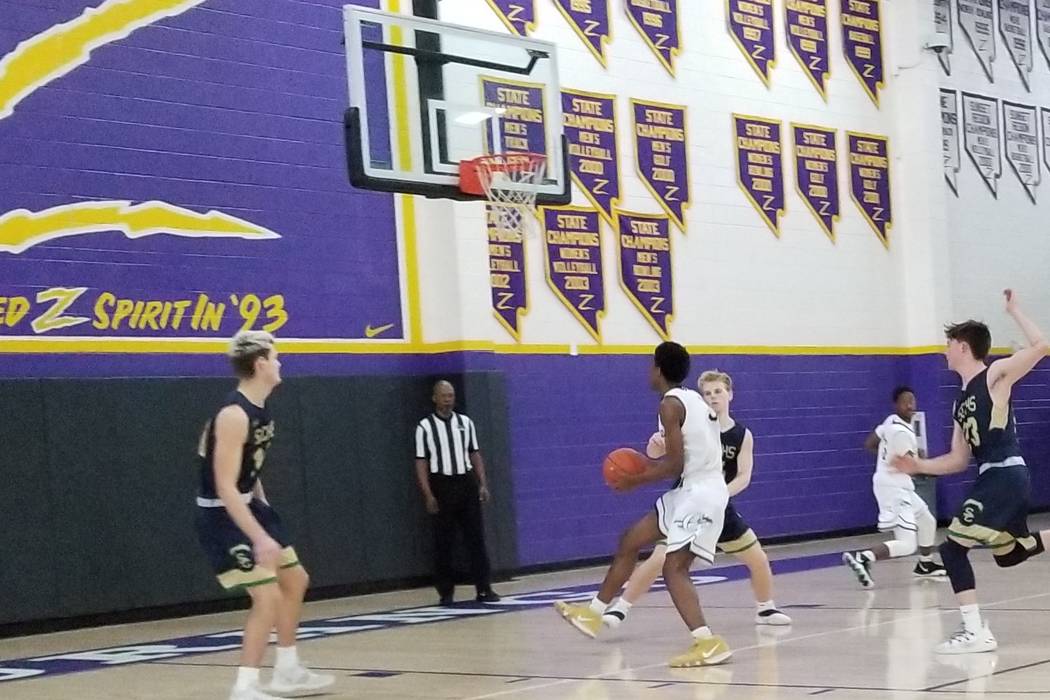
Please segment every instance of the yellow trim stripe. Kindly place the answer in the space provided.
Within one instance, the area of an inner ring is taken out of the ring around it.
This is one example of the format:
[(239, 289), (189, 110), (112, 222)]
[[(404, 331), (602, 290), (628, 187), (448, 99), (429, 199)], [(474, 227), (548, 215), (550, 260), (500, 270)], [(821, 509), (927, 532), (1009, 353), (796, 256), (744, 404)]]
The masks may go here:
[[(571, 355), (571, 346), (567, 344), (505, 344), (482, 340), (469, 340), (434, 343), (391, 342), (358, 340), (308, 339), (280, 338), (279, 344), (282, 354), (387, 355), (435, 354), (462, 352), (486, 352), (499, 354), (552, 355)], [(15, 336), (0, 338), (0, 354), (57, 354), (80, 353), (186, 354), (212, 355), (225, 353), (228, 343), (227, 339), (173, 339), (116, 337), (108, 338)], [(882, 356), (940, 354), (944, 346), (821, 346), (697, 345), (687, 345), (692, 354), (745, 355), (829, 355)], [(580, 355), (647, 355), (653, 351), (654, 344), (634, 345), (577, 345), (576, 352)], [(1006, 356), (1012, 351), (1008, 348), (995, 348), (992, 353)]]

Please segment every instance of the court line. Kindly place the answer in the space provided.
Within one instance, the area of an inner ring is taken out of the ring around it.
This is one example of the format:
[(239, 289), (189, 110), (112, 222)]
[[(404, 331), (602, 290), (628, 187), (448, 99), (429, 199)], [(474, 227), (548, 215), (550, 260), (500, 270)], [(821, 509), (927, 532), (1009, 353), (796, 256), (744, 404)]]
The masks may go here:
[[(885, 625), (901, 623), (900, 619), (895, 618), (877, 623), (858, 625), (793, 637), (787, 637), (777, 640), (776, 646), (792, 642), (884, 626)], [(535, 686), (524, 689), (505, 690), (487, 694), (471, 696), (462, 700), (484, 700), (516, 694), (521, 692), (539, 690), (578, 681), (560, 680)], [(582, 679), (586, 681), (607, 680), (606, 676), (640, 672), (665, 666), (666, 662), (657, 663), (619, 669), (615, 671), (591, 675)], [(994, 606), (1048, 597), (1050, 593), (1043, 593), (1006, 599), (982, 605), (986, 609)], [(954, 609), (944, 610), (937, 609), (915, 615), (910, 615), (905, 619), (939, 616), (946, 613), (955, 613)], [(752, 650), (766, 646), (765, 644), (756, 644), (734, 649), (734, 653)], [(904, 689), (896, 692), (923, 692), (923, 689)], [(968, 677), (953, 684), (965, 682), (972, 679)], [(824, 684), (806, 687), (829, 687)]]
[(1039, 661), (999, 670), (984, 675), (969, 677), (959, 681), (949, 682), (926, 688), (925, 692), (939, 691), (954, 685), (958, 685), (965, 682), (982, 678), (988, 678), (1003, 674), (1026, 669), (1050, 663), (1050, 658)]

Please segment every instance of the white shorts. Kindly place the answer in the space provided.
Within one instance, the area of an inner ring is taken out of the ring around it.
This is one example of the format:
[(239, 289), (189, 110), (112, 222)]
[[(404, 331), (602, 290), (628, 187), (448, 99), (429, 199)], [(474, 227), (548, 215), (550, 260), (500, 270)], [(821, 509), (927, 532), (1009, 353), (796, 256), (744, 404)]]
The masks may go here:
[(918, 529), (917, 522), (924, 512), (928, 512), (928, 507), (925, 502), (914, 490), (897, 486), (881, 485), (876, 484), (872, 487), (879, 507), (878, 522), (878, 528), (881, 532), (900, 528), (914, 532)]
[(667, 492), (656, 501), (659, 528), (667, 542), (667, 551), (672, 552), (689, 547), (694, 554), (708, 563), (713, 563), (718, 540), (723, 528), (724, 513), (728, 502), (728, 491), (720, 477), (714, 484), (706, 485), (702, 483), (678, 488)]

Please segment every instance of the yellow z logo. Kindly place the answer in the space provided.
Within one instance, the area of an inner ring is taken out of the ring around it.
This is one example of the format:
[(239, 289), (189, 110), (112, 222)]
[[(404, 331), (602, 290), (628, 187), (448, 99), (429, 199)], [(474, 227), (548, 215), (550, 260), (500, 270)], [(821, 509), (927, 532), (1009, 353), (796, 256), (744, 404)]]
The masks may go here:
[(666, 43), (669, 39), (669, 36), (665, 34), (656, 34), (656, 40), (653, 45), (658, 49), (667, 49)]
[(79, 288), (66, 288), (56, 287), (39, 292), (36, 296), (37, 303), (54, 302), (52, 306), (32, 322), (31, 326), (36, 334), (77, 325), (86, 322), (91, 319), (85, 317), (61, 316), (87, 289), (83, 287)]
[(593, 300), (595, 295), (589, 294), (584, 294), (580, 296), (580, 302), (577, 310), (584, 311), (593, 311), (594, 309), (590, 305)]
[(506, 311), (512, 311), (516, 308), (512, 306), (510, 304), (514, 297), (514, 293), (500, 292), (498, 295), (498, 300), (496, 306), (497, 310)]
[(879, 222), (883, 221), (882, 215), (883, 217), (884, 208), (875, 207), (873, 209), (873, 213), (872, 217), (873, 221)]
[(664, 193), (664, 199), (667, 201), (678, 201), (677, 194), (681, 187), (676, 186), (666, 186)]
[(875, 68), (875, 66), (871, 64), (867, 64), (863, 71), (863, 77), (868, 78), (874, 77), (871, 75)]
[(762, 207), (762, 211), (774, 211), (775, 209), (772, 205), (775, 197), (766, 195)]
[(507, 15), (507, 19), (511, 21), (511, 23), (518, 22), (524, 22), (524, 20), (519, 18), (519, 16), (524, 10), (524, 6), (520, 5), (510, 5), (508, 9)]
[(819, 211), (819, 215), (823, 217), (832, 216), (832, 215), (828, 210), (830, 206), (830, 202), (822, 202)]
[(608, 194), (605, 189), (609, 183), (609, 180), (603, 179), (596, 179), (592, 188), (592, 194), (599, 194), (603, 195)]
[(810, 70), (817, 71), (821, 70), (820, 64), (823, 58), (819, 56), (813, 56), (810, 60), (809, 66)]
[(757, 60), (760, 60), (764, 58), (764, 54), (766, 47), (762, 45), (756, 45), (752, 50), (752, 57)]
[(594, 31), (600, 26), (600, 22), (593, 20), (587, 20), (584, 27), (583, 34), (588, 37), (598, 37), (601, 35)]
[(662, 309), (662, 305), (666, 298), (660, 297), (653, 297), (650, 308), (651, 313), (656, 314), (662, 314), (666, 312)]

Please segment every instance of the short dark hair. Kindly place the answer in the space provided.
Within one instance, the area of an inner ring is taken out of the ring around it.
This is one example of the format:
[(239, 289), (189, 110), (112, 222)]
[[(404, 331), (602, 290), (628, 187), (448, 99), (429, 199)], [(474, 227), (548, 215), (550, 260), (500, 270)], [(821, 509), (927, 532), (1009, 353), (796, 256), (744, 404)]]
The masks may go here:
[(666, 380), (674, 384), (681, 384), (688, 376), (690, 368), (690, 357), (687, 350), (681, 345), (675, 342), (667, 341), (656, 347), (654, 355), (654, 364)]
[(901, 385), (896, 387), (893, 391), (892, 399), (895, 404), (903, 394), (908, 393), (915, 394), (915, 391), (909, 386), (905, 385)]
[(981, 361), (987, 357), (991, 349), (991, 335), (987, 325), (982, 322), (971, 319), (957, 324), (950, 324), (945, 327), (945, 334), (948, 339), (966, 343), (969, 347), (974, 358)]

